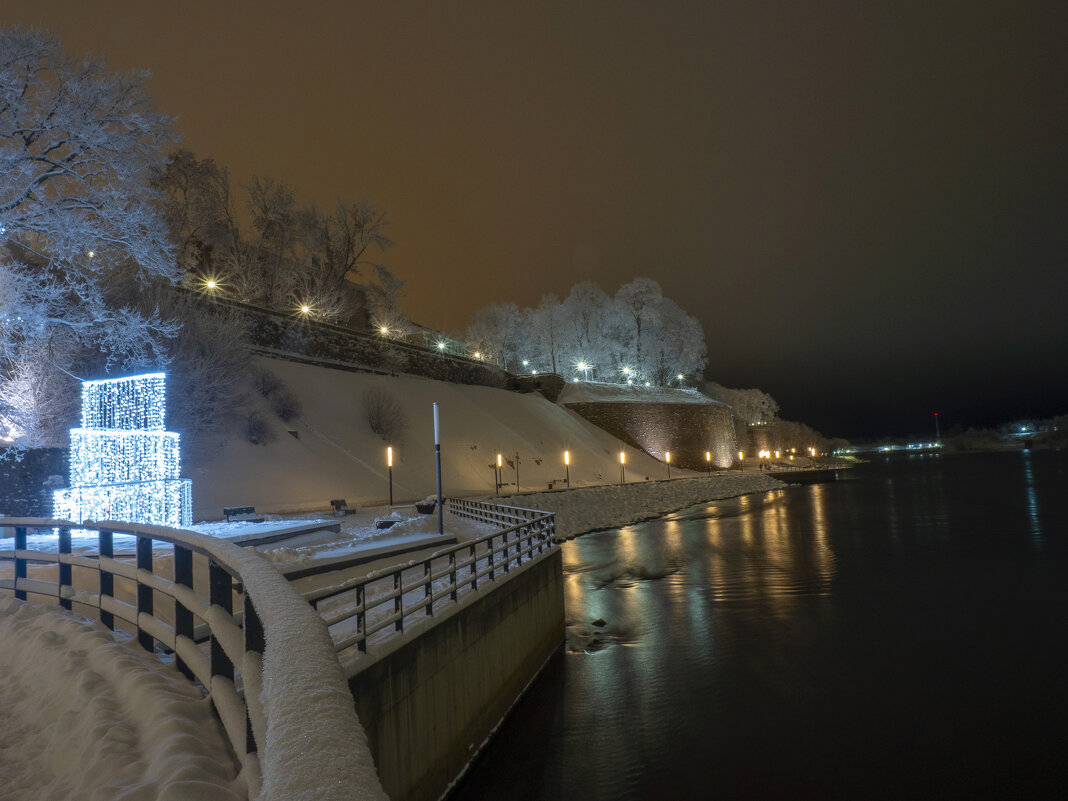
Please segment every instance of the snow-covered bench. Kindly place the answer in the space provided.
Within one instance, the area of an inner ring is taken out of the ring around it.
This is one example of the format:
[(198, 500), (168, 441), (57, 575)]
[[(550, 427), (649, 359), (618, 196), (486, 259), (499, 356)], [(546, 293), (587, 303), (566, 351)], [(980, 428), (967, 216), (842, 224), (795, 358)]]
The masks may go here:
[(238, 521), (258, 523), (264, 522), (265, 518), (262, 516), (256, 516), (255, 506), (235, 506), (231, 507), (224, 507), (223, 512), (228, 522), (234, 522)]
[(330, 501), (330, 503), (336, 516), (343, 516), (354, 513), (358, 510), (349, 508), (345, 499), (335, 499)]

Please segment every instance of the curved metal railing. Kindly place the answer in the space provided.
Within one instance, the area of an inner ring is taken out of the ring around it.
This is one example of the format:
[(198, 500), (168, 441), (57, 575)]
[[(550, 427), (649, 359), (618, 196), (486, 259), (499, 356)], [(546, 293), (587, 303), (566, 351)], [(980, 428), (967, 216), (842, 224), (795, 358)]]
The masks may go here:
[(305, 599), (321, 614), (330, 631), (336, 649), (347, 669), (359, 670), (359, 656), (369, 651), (367, 646), (384, 644), (392, 634), (406, 632), (413, 625), (439, 614), (487, 584), (500, 582), (522, 565), (535, 560), (555, 547), (555, 518), (554, 513), (462, 499), (446, 499), (449, 514), (486, 523), (502, 528), (484, 536), (438, 550), (427, 557), (388, 567), (303, 594)]
[[(63, 609), (92, 612), (105, 626), (134, 635), (143, 648), (175, 663), (180, 672), (206, 689), (240, 765), (250, 798), (286, 798), (285, 786), (315, 786), (314, 776), (304, 782), (299, 774), (312, 772), (330, 776), (335, 798), (355, 798), (359, 788), (345, 785), (346, 767), (302, 758), (287, 760), (288, 749), (279, 749), (281, 760), (260, 759), (265, 743), (286, 741), (287, 713), (272, 717), (272, 701), (260, 692), (266, 683), (285, 688), (290, 697), (285, 706), (293, 709), (293, 694), (321, 698), (324, 691), (347, 701), (352, 721), (340, 714), (352, 731), (338, 731), (337, 709), (331, 713), (334, 738), (359, 744), (363, 739), (337, 659), (322, 621), (269, 563), (227, 542), (193, 532), (113, 521), (94, 521), (92, 533), (78, 528), (78, 550), (73, 551), (72, 522), (43, 519), (0, 518), (0, 528), (14, 530), (14, 548), (0, 550), (0, 588), (23, 600), (55, 599)], [(29, 539), (33, 534), (56, 536), (56, 550), (29, 549)], [(323, 658), (336, 668), (333, 675), (322, 675)], [(315, 704), (300, 705), (296, 706), (313, 715)], [(332, 758), (328, 747), (322, 759)]]

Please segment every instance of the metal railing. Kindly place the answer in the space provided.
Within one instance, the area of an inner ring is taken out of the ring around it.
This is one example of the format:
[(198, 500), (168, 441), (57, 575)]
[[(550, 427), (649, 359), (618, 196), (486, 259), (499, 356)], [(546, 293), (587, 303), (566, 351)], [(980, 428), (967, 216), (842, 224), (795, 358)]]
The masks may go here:
[(456, 516), (504, 527), (500, 530), (473, 540), (439, 550), (425, 558), (389, 567), (308, 593), (304, 596), (322, 616), (333, 638), (336, 651), (354, 657), (367, 652), (369, 644), (382, 644), (393, 634), (405, 631), (414, 624), (433, 616), (489, 583), (498, 583), (522, 565), (538, 559), (555, 547), (555, 518), (553, 513), (458, 499), (446, 499), (447, 511)]
[[(316, 618), (278, 572), (256, 566), (262, 559), (231, 544), (198, 533), (130, 523), (98, 521), (78, 526), (78, 552), (72, 552), (72, 522), (55, 520), (0, 518), (0, 528), (14, 530), (14, 548), (0, 550), (0, 590), (12, 591), (21, 600), (55, 599), (63, 609), (90, 612), (109, 628), (126, 632), (148, 651), (173, 662), (186, 677), (201, 684), (207, 692), (239, 761), (250, 798), (258, 797), (266, 770), (291, 771), (294, 766), (261, 766), (259, 751), (270, 731), (273, 738), (286, 736), (275, 728), (259, 694), (265, 680), (264, 652), (272, 648), (310, 648), (314, 658), (315, 636), (306, 636), (297, 644), (274, 645), (274, 637), (287, 638), (276, 622), (257, 613), (257, 599), (268, 603), (274, 618), (308, 616), (315, 627)], [(27, 539), (33, 534), (57, 536), (56, 550), (30, 550)], [(303, 770), (325, 770), (324, 766), (306, 765)], [(330, 651), (323, 631), (319, 645)], [(92, 525), (95, 531), (83, 531), (83, 525)], [(324, 675), (315, 682), (332, 681)]]

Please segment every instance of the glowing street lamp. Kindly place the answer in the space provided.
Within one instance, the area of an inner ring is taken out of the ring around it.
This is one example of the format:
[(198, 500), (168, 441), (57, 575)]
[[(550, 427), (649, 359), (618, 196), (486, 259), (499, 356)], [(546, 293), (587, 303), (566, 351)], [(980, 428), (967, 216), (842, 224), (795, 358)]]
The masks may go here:
[(437, 347), (438, 351), (444, 351), (446, 348), (446, 344), (444, 341), (441, 341), (437, 342)]
[(744, 470), (744, 452), (740, 450), (738, 453), (739, 469), (740, 471)]
[(568, 450), (564, 450), (564, 458), (566, 477), (566, 484), (569, 489), (570, 487), (570, 476), (569, 472), (570, 458), (570, 454)]
[(392, 446), (387, 446), (387, 464), (389, 475), (389, 504), (391, 508), (393, 504), (393, 485), (392, 478), (393, 456), (393, 451)]
[(300, 313), (306, 316), (310, 314), (312, 310), (311, 306), (305, 303), (300, 305), (299, 308)]
[(667, 475), (669, 481), (671, 476), (670, 469), (671, 459), (671, 455), (670, 451), (665, 451), (665, 460), (667, 467)]
[(496, 483), (496, 491), (499, 495), (501, 489), (502, 481), (502, 468), (503, 464), (502, 453), (497, 453), (495, 477)]
[(710, 451), (706, 451), (705, 456), (707, 468), (708, 472), (711, 473), (711, 455)]
[(580, 361), (576, 363), (576, 368), (584, 372), (584, 380), (588, 381), (588, 374), (589, 366), (585, 361)]
[(619, 458), (621, 469), (621, 485), (625, 483), (625, 452), (621, 450), (619, 454)]

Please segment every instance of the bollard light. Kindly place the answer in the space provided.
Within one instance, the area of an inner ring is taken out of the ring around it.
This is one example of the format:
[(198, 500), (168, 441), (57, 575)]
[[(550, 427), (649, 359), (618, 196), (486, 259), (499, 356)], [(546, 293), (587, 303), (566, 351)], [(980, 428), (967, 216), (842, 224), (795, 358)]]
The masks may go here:
[(670, 481), (670, 471), (671, 455), (670, 451), (665, 451), (665, 460), (667, 467), (667, 476)]
[(564, 459), (566, 475), (566, 483), (567, 487), (570, 487), (570, 477), (569, 473), (570, 457), (569, 451), (565, 449), (564, 454)]
[(387, 446), (386, 454), (387, 460), (387, 465), (389, 477), (389, 504), (391, 508), (393, 504), (393, 485), (392, 478), (393, 456), (393, 451), (392, 446)]

